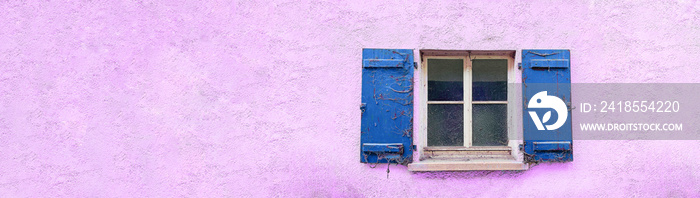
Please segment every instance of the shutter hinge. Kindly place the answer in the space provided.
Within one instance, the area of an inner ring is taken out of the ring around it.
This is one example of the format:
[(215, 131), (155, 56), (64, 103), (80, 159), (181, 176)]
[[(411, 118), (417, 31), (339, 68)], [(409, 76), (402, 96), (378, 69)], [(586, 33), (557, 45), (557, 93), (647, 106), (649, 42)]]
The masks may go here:
[(417, 69), (417, 62), (414, 62), (414, 68)]
[(362, 116), (365, 111), (366, 109), (366, 103), (361, 103), (360, 108), (362, 114)]
[(518, 63), (518, 70), (522, 70), (522, 63)]
[(542, 54), (530, 51), (527, 52), (543, 57), (544, 57), (552, 55), (559, 54), (559, 52), (556, 52), (548, 54)]
[(572, 110), (576, 109), (576, 107), (571, 105), (571, 102), (567, 102), (566, 105), (568, 109), (568, 111), (572, 111)]

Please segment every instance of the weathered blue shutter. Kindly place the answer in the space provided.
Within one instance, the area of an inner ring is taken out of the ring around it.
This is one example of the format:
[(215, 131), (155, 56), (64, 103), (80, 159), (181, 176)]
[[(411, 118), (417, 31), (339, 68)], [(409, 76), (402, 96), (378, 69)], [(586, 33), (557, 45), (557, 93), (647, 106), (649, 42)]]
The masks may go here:
[[(573, 161), (572, 149), (571, 100), (570, 50), (522, 50), (522, 72), (524, 104), (523, 108), (524, 144), (523, 149), (527, 161)], [(557, 123), (562, 115), (566, 113), (566, 119), (561, 119), (562, 123)]]
[(412, 161), (412, 148), (413, 78), (414, 66), (412, 49), (363, 49), (362, 72), (362, 96), (360, 108), (362, 113), (361, 118), (361, 163), (393, 163), (406, 164)]

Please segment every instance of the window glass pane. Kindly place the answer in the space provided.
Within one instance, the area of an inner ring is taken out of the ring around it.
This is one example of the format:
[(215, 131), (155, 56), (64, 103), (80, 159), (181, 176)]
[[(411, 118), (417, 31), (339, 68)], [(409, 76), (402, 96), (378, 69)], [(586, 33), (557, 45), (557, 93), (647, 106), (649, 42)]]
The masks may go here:
[(508, 144), (507, 131), (507, 104), (472, 104), (473, 111), (472, 116), (472, 142), (474, 146), (504, 146)]
[(472, 85), (472, 93), (473, 101), (507, 101), (507, 59), (476, 59), (472, 61), (472, 76), (473, 80)]
[(428, 59), (428, 101), (463, 101), (463, 59)]
[(463, 123), (463, 104), (428, 104), (428, 146), (464, 146), (464, 136), (463, 132), (464, 128)]

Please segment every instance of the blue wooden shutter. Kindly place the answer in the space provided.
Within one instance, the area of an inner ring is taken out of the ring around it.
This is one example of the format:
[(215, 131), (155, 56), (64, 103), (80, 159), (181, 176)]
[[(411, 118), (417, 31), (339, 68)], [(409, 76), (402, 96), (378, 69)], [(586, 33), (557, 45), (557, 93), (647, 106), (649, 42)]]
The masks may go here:
[[(522, 65), (523, 95), (524, 99), (523, 110), (524, 144), (523, 149), (527, 161), (573, 161), (572, 149), (571, 100), (570, 50), (522, 50)], [(557, 123), (562, 115), (562, 113), (566, 113), (566, 119), (561, 119), (562, 123)], [(565, 106), (564, 112), (559, 112), (555, 109), (562, 110), (562, 105)]]
[(413, 84), (414, 62), (412, 49), (363, 49), (362, 72), (362, 96), (360, 108), (362, 113), (361, 118), (361, 163), (393, 163), (406, 164), (412, 161), (412, 150)]

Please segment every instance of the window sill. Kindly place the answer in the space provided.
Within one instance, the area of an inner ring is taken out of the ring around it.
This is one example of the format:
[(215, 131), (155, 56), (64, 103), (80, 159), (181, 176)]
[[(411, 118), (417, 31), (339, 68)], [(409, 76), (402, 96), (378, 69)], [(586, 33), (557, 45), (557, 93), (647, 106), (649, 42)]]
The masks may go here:
[[(424, 147), (423, 152), (421, 156), (421, 161), (425, 159), (438, 158), (480, 158), (484, 157), (507, 158), (511, 158), (511, 152), (512, 148), (504, 146), (490, 146), (486, 147)], [(455, 160), (458, 161), (464, 161), (462, 160)]]
[(510, 159), (480, 159), (458, 160), (460, 161), (452, 160), (428, 159), (419, 162), (408, 164), (408, 170), (413, 172), (426, 171), (461, 171), (490, 170), (528, 170), (528, 164)]
[(511, 154), (513, 148), (505, 146), (481, 146), (479, 147), (424, 147), (423, 154), (420, 161), (408, 165), (409, 171), (460, 171), (489, 170), (527, 170), (529, 166), (521, 161), (517, 161)]

